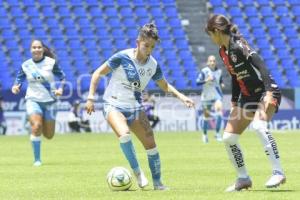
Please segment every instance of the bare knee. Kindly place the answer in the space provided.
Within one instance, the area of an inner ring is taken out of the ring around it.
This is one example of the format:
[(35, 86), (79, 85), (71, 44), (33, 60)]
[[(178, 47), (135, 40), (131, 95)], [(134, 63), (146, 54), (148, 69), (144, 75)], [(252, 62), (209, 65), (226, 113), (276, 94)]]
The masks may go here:
[(48, 139), (52, 139), (54, 136), (54, 130), (45, 130), (47, 131), (43, 131), (43, 136)]
[(32, 122), (31, 125), (32, 133), (35, 135), (39, 134), (41, 131), (42, 127), (42, 123), (40, 122)]

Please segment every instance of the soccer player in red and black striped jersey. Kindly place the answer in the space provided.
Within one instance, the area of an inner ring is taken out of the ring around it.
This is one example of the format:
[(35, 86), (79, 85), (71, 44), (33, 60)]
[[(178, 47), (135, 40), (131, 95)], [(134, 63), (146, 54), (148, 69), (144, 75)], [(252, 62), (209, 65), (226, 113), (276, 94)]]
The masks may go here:
[(206, 31), (214, 43), (220, 47), (219, 52), (224, 63), (232, 78), (232, 106), (229, 118), (224, 131), (223, 140), (230, 159), (236, 170), (238, 175), (237, 181), (225, 190), (229, 192), (246, 189), (252, 186), (252, 182), (247, 172), (244, 161), (242, 151), (238, 142), (239, 137), (249, 124), (252, 122), (253, 127), (261, 141), (263, 146), (272, 166), (273, 171), (271, 176), (265, 185), (269, 188), (276, 187), (285, 182), (286, 178), (281, 167), (277, 145), (267, 126), (268, 122), (277, 111), (281, 100), (281, 94), (279, 89), (275, 82), (268, 72), (262, 59), (249, 45), (239, 32), (237, 26), (231, 23), (228, 18), (222, 15), (211, 15), (207, 22)]

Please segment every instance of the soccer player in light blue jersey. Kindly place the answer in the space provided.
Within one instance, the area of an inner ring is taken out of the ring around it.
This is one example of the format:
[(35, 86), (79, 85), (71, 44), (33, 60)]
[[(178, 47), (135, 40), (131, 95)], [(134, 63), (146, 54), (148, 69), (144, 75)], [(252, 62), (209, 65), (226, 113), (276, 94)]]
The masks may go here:
[[(207, 60), (207, 67), (204, 67), (199, 74), (196, 81), (197, 85), (202, 85), (201, 99), (203, 112), (203, 118), (202, 123), (203, 135), (202, 139), (204, 143), (208, 143), (208, 138), (207, 134), (209, 119), (214, 116), (216, 120), (216, 134), (215, 136), (218, 141), (221, 141), (221, 136), (220, 131), (222, 123), (222, 118), (223, 114), (222, 107), (222, 90), (221, 90), (224, 86), (222, 79), (222, 70), (217, 68), (216, 63), (216, 59), (214, 55), (210, 55)], [(212, 107), (215, 113), (212, 117)]]
[[(48, 139), (50, 139), (54, 136), (56, 111), (55, 104), (57, 96), (61, 96), (63, 93), (63, 86), (65, 79), (65, 75), (57, 64), (54, 55), (49, 48), (44, 45), (41, 40), (33, 40), (30, 48), (32, 57), (24, 62), (19, 70), (14, 84), (12, 88), (13, 94), (19, 94), (21, 87), (21, 85), (27, 78), (28, 84), (25, 97), (26, 101), (26, 110), (31, 126), (31, 134), (30, 139), (32, 144), (34, 156), (34, 166), (40, 166), (41, 164), (40, 148), (41, 144), (41, 133)], [(56, 89), (55, 82), (55, 75), (61, 82), (60, 87)]]
[(137, 47), (121, 51), (115, 54), (110, 58), (95, 71), (92, 76), (86, 107), (88, 113), (91, 114), (94, 110), (95, 93), (100, 77), (104, 76), (111, 72), (112, 75), (103, 97), (104, 103), (104, 114), (108, 122), (114, 131), (120, 142), (120, 146), (132, 169), (137, 179), (139, 187), (143, 188), (148, 185), (148, 181), (139, 165), (131, 138), (130, 131), (134, 133), (143, 145), (146, 151), (153, 182), (154, 190), (164, 190), (168, 188), (161, 182), (161, 165), (159, 153), (155, 141), (153, 132), (142, 105), (142, 92), (150, 80), (154, 80), (163, 91), (172, 93), (188, 107), (194, 107), (194, 101), (178, 91), (171, 85), (166, 80), (158, 63), (151, 55), (156, 43), (159, 41), (158, 31), (155, 24), (150, 23), (144, 25), (140, 30), (136, 41)]

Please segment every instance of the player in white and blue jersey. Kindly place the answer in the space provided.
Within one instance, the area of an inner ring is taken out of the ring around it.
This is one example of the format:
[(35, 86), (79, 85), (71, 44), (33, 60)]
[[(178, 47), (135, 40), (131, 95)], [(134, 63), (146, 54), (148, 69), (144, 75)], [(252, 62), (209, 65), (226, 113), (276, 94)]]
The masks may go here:
[[(207, 60), (207, 67), (204, 67), (200, 72), (196, 81), (197, 85), (202, 85), (201, 100), (202, 108), (203, 112), (202, 123), (203, 136), (202, 138), (204, 143), (208, 143), (208, 138), (207, 134), (209, 119), (214, 116), (216, 120), (216, 134), (215, 136), (218, 141), (221, 141), (221, 137), (220, 130), (221, 129), (223, 112), (222, 111), (222, 97), (223, 95), (221, 90), (224, 85), (222, 81), (222, 70), (217, 68), (216, 63), (216, 59), (214, 55), (210, 55)], [(212, 116), (212, 110), (216, 113)]]
[[(63, 84), (65, 80), (65, 76), (64, 74), (57, 64), (53, 54), (50, 49), (43, 44), (41, 40), (33, 40), (30, 48), (32, 57), (24, 62), (19, 70), (14, 84), (12, 88), (12, 92), (17, 95), (20, 91), (21, 85), (27, 78), (28, 85), (25, 98), (26, 100), (26, 110), (31, 126), (31, 134), (30, 139), (32, 144), (34, 156), (34, 166), (40, 166), (41, 164), (40, 152), (41, 140), (41, 134), (48, 139), (50, 139), (54, 136), (56, 111), (55, 104), (57, 96), (61, 96), (63, 92)], [(62, 82), (58, 90), (55, 85), (55, 76)]]
[(142, 105), (142, 92), (150, 80), (154, 80), (163, 91), (172, 93), (186, 105), (190, 107), (194, 106), (194, 102), (183, 94), (178, 91), (171, 85), (167, 82), (158, 63), (151, 55), (156, 43), (159, 41), (158, 32), (155, 24), (150, 23), (145, 25), (141, 28), (136, 42), (137, 48), (127, 49), (116, 53), (97, 69), (93, 74), (91, 81), (88, 99), (86, 105), (87, 112), (91, 114), (94, 110), (95, 93), (100, 77), (104, 76), (111, 72), (111, 78), (106, 89), (103, 96), (104, 104), (104, 114), (108, 122), (119, 139), (121, 148), (131, 167), (137, 179), (139, 187), (143, 188), (148, 185), (148, 181), (140, 167), (136, 157), (135, 150), (131, 139), (130, 130), (134, 133), (143, 145), (146, 151), (148, 157), (148, 161), (153, 181), (154, 190), (164, 190), (168, 188), (161, 182), (161, 165), (159, 153), (155, 141), (153, 132)]

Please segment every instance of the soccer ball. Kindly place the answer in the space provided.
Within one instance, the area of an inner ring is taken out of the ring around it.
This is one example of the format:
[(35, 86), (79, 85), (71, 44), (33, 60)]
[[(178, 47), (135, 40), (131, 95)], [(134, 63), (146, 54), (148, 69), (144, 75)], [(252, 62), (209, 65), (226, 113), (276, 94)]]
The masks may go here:
[(122, 167), (114, 167), (108, 172), (107, 177), (107, 182), (110, 189), (114, 191), (122, 191), (127, 190), (131, 187), (132, 183), (132, 177), (130, 173), (126, 168)]

